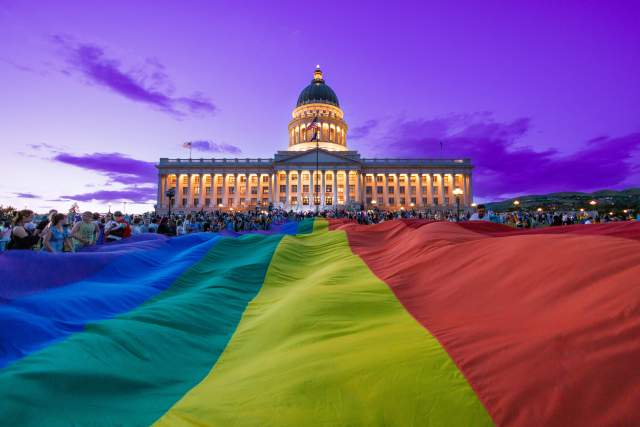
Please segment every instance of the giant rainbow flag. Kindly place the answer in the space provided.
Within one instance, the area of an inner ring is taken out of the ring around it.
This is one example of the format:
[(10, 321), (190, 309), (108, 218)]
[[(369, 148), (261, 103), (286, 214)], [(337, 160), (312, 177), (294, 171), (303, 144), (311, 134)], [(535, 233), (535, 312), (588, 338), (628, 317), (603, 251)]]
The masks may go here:
[(72, 255), (11, 251), (0, 256), (0, 426), (396, 426), (640, 426), (640, 223), (619, 223), (519, 231), (488, 223), (429, 223), (422, 221), (394, 221), (368, 226), (335, 220), (318, 219), (286, 224), (273, 232), (241, 235), (196, 234), (170, 239), (152, 234)]

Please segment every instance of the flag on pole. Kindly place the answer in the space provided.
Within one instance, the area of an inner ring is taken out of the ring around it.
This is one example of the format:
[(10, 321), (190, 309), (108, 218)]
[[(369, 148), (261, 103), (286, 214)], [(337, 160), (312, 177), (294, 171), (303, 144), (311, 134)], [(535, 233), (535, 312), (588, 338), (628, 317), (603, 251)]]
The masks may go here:
[(318, 141), (319, 132), (318, 131), (319, 129), (318, 118), (319, 117), (315, 116), (311, 123), (307, 126), (307, 130), (311, 129), (315, 130), (312, 138), (311, 141)]
[(188, 142), (184, 142), (182, 146), (185, 148), (189, 149), (189, 160), (191, 160), (192, 146), (192, 142), (190, 141)]

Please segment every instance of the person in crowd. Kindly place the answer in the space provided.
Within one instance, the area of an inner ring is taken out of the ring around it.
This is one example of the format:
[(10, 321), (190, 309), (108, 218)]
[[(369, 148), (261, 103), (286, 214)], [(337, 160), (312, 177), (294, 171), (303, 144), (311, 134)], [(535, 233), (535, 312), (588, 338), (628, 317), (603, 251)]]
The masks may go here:
[(100, 235), (100, 227), (94, 222), (92, 213), (86, 210), (81, 217), (81, 221), (74, 224), (71, 233), (75, 243), (75, 250), (95, 245)]
[(51, 221), (45, 232), (43, 239), (43, 250), (54, 253), (64, 252), (65, 244), (69, 244), (69, 241), (71, 234), (65, 225), (66, 217), (64, 214), (59, 213), (52, 215)]
[(160, 234), (166, 235), (168, 236), (173, 235), (169, 227), (169, 221), (168, 217), (162, 217), (158, 226), (157, 233)]
[(116, 211), (113, 216), (113, 219), (107, 222), (105, 226), (105, 242), (112, 242), (127, 238), (131, 236), (131, 228), (129, 224), (125, 219), (123, 215), (120, 211)]
[(11, 239), (11, 235), (12, 229), (10, 221), (0, 221), (0, 252), (5, 251), (8, 244)]
[[(71, 239), (63, 240), (63, 251), (67, 242), (74, 242), (80, 248), (90, 245), (123, 239), (133, 234), (156, 233), (171, 237), (198, 232), (212, 232), (231, 231), (243, 233), (259, 230), (270, 230), (288, 221), (298, 221), (318, 215), (327, 218), (342, 218), (362, 224), (374, 224), (397, 219), (421, 219), (431, 221), (458, 221), (457, 211), (443, 207), (434, 208), (386, 210), (374, 207), (370, 210), (361, 205), (359, 209), (329, 209), (316, 213), (312, 211), (296, 212), (270, 207), (266, 209), (251, 209), (243, 211), (200, 211), (187, 214), (174, 212), (167, 217), (152, 213), (125, 216), (119, 211), (113, 215), (84, 212), (77, 223), (69, 225)], [(560, 210), (543, 208), (510, 210), (501, 212), (491, 212), (481, 203), (474, 212), (465, 209), (460, 218), (475, 221), (488, 221), (520, 228), (529, 228), (597, 223), (611, 221), (633, 220), (637, 209), (633, 209), (624, 216), (620, 214), (602, 214), (584, 209), (574, 210)], [(14, 226), (1, 225), (9, 216), (0, 217), (0, 252), (6, 244), (6, 249), (39, 249), (38, 239), (48, 235), (49, 241), (58, 241), (60, 226), (56, 225), (57, 231), (49, 233), (57, 213), (53, 209), (43, 221), (34, 221), (33, 212), (24, 210), (15, 215), (13, 209)], [(66, 223), (62, 222), (63, 232)], [(66, 250), (74, 251), (73, 247)]]
[(137, 217), (134, 217), (132, 222), (131, 225), (132, 235), (136, 235), (141, 234), (143, 233), (142, 228), (142, 221), (140, 217), (136, 216)]
[(186, 234), (187, 234), (186, 227), (188, 227), (188, 225), (184, 222), (182, 220), (178, 220), (176, 224), (176, 235), (179, 236)]
[(15, 217), (8, 245), (8, 249), (30, 250), (39, 242), (39, 232), (32, 226), (32, 222), (34, 215), (33, 211), (29, 210), (21, 210)]
[(58, 213), (58, 211), (54, 209), (53, 209), (48, 212), (48, 213), (46, 217), (44, 218), (37, 224), (36, 229), (38, 230), (38, 234), (41, 236), (45, 235), (44, 234), (46, 229), (49, 225), (53, 216), (54, 215)]
[(93, 214), (93, 223), (97, 226), (99, 233), (96, 243), (98, 245), (100, 245), (104, 243), (104, 232), (105, 220), (99, 213), (95, 212)]
[(487, 212), (486, 208), (484, 204), (481, 204), (477, 206), (476, 211), (475, 213), (471, 215), (470, 220), (475, 221), (489, 221), (489, 216)]
[(141, 222), (139, 228), (139, 232), (142, 233), (154, 233), (157, 231), (157, 227), (153, 222), (152, 224), (151, 220), (148, 215), (144, 215), (141, 220)]

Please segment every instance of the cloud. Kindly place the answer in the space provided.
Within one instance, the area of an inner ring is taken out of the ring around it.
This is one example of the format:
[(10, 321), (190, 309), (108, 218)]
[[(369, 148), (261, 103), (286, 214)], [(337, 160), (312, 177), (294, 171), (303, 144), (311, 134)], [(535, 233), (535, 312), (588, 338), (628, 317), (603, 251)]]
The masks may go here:
[(15, 193), (12, 193), (17, 197), (23, 199), (36, 199), (40, 198), (40, 196), (32, 194), (33, 193), (26, 193), (19, 192)]
[(190, 96), (173, 97), (174, 88), (161, 63), (155, 59), (147, 59), (143, 65), (126, 71), (119, 60), (108, 57), (105, 49), (97, 45), (88, 43), (78, 43), (63, 35), (55, 35), (51, 38), (54, 43), (60, 47), (60, 51), (70, 69), (62, 71), (66, 74), (78, 73), (90, 82), (106, 88), (117, 94), (135, 102), (146, 104), (175, 117), (185, 117), (187, 113), (196, 114), (213, 114), (216, 110), (216, 106), (210, 100), (200, 93), (196, 93)]
[(56, 146), (45, 143), (42, 143), (38, 144), (27, 144), (28, 147), (35, 151), (40, 151), (57, 152), (63, 149), (63, 147)]
[(38, 71), (34, 68), (29, 66), (23, 65), (8, 59), (2, 58), (0, 56), (0, 62), (6, 63), (7, 64), (20, 71), (31, 73), (38, 73)]
[(196, 141), (190, 141), (192, 145), (192, 149), (199, 151), (208, 152), (219, 153), (238, 154), (242, 153), (241, 149), (234, 145), (222, 143), (217, 143), (209, 141), (203, 140), (198, 140)]
[[(376, 153), (385, 156), (437, 158), (470, 158), (474, 165), (474, 194), (480, 197), (503, 197), (507, 195), (538, 192), (543, 193), (561, 191), (589, 191), (607, 188), (612, 189), (630, 185), (629, 177), (633, 186), (640, 184), (639, 169), (632, 159), (640, 147), (640, 132), (620, 137), (601, 137), (586, 141), (578, 151), (563, 155), (554, 149), (538, 150), (517, 145), (518, 140), (528, 132), (531, 126), (530, 119), (522, 118), (506, 123), (494, 121), (485, 113), (478, 115), (456, 116), (434, 119), (400, 120), (393, 125), (382, 141), (371, 145), (373, 151), (379, 149), (385, 151)], [(444, 149), (441, 154), (441, 141)]]
[(101, 190), (94, 192), (60, 196), (64, 200), (68, 201), (85, 202), (93, 201), (104, 202), (109, 202), (130, 201), (136, 203), (145, 203), (156, 200), (156, 188), (148, 187), (129, 187), (121, 190)]
[(87, 170), (98, 172), (108, 177), (112, 183), (118, 183), (127, 185), (136, 184), (153, 184), (157, 182), (157, 171), (153, 162), (144, 161), (131, 158), (119, 153), (99, 153), (76, 155), (65, 153), (59, 153), (52, 158), (53, 161), (71, 165)]
[(373, 119), (365, 122), (363, 125), (355, 127), (351, 129), (348, 135), (350, 139), (360, 139), (365, 137), (369, 135), (374, 128), (378, 126), (379, 120)]

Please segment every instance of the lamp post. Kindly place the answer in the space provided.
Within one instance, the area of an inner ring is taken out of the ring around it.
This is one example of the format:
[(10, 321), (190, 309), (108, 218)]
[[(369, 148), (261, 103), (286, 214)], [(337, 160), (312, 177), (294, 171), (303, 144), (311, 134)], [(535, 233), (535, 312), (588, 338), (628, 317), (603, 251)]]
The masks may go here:
[(110, 215), (111, 211), (111, 204), (109, 201), (108, 206), (108, 212)]
[(463, 190), (460, 188), (455, 188), (453, 191), (453, 193), (456, 197), (457, 220), (458, 223), (460, 220), (460, 196), (464, 194)]
[[(590, 207), (591, 205), (592, 210), (595, 209), (596, 209), (597, 201), (595, 200), (591, 200), (589, 203)], [(597, 215), (599, 218), (599, 213), (597, 213)], [(597, 212), (597, 210), (595, 211)]]
[(175, 187), (173, 187), (166, 190), (165, 195), (169, 200), (168, 216), (170, 217), (171, 213), (171, 207), (173, 203), (173, 200), (175, 196)]

